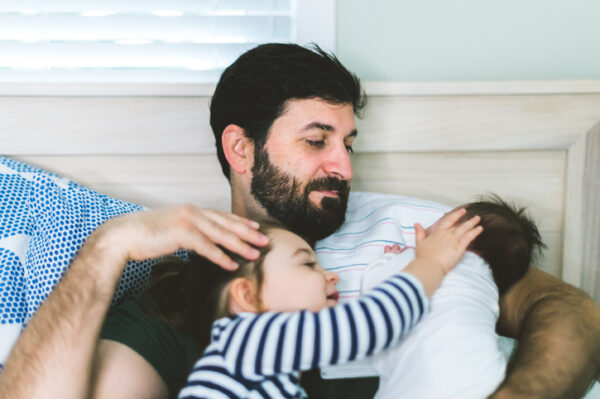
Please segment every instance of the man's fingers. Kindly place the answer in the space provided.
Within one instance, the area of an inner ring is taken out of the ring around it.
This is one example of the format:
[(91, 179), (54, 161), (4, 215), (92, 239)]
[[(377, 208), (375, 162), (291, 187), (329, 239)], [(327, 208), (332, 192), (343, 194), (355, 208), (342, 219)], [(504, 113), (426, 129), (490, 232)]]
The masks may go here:
[(257, 230), (258, 223), (236, 215), (218, 211), (211, 211), (204, 214), (207, 218), (223, 228), (223, 229), (228, 230), (234, 233), (243, 240), (257, 247), (265, 246), (268, 242), (268, 237)]
[(222, 224), (233, 223), (239, 223), (255, 230), (260, 226), (257, 222), (234, 214), (223, 211), (210, 209), (202, 209), (201, 211), (203, 215), (217, 222)]
[(235, 219), (245, 224), (254, 229), (256, 229), (260, 228), (260, 223), (257, 222), (253, 220), (245, 218), (235, 214), (227, 214), (229, 215)]
[[(197, 229), (193, 228), (181, 229), (174, 229), (169, 231), (162, 241), (163, 247), (159, 249), (159, 253), (153, 254), (153, 257), (163, 255), (168, 253), (172, 253), (179, 249), (192, 250), (204, 257), (226, 269), (230, 270), (234, 270), (239, 266), (213, 242)], [(147, 254), (141, 258), (139, 260), (148, 258)], [(159, 248), (153, 247), (154, 251)]]
[(227, 249), (240, 255), (250, 260), (258, 259), (260, 253), (258, 250), (245, 241), (237, 234), (208, 218), (199, 223), (198, 230), (206, 236), (211, 241), (222, 246)]
[(268, 238), (240, 218), (231, 217), (231, 214), (221, 211), (202, 209), (189, 205), (184, 205), (179, 208), (179, 224), (183, 233), (194, 237), (196, 241), (193, 245), (185, 248), (193, 248), (201, 255), (228, 269), (236, 267), (233, 262), (216, 244), (247, 259), (252, 260), (259, 258), (260, 252), (250, 244), (261, 246), (268, 244)]
[(204, 240), (196, 236), (195, 245), (193, 246), (186, 246), (191, 249), (192, 249), (197, 253), (205, 257), (214, 263), (222, 267), (227, 270), (235, 270), (240, 266), (235, 262), (227, 255), (216, 245), (204, 237)]

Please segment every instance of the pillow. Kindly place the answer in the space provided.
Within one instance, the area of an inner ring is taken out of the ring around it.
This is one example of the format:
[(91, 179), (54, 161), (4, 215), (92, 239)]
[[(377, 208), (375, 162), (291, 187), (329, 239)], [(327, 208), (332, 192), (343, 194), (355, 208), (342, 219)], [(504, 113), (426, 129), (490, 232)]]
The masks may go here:
[[(69, 180), (53, 177), (40, 173), (33, 176), (31, 193), (29, 199), (30, 211), (35, 222), (25, 260), (27, 296), (27, 308), (26, 321), (30, 319), (40, 305), (66, 271), (71, 261), (87, 238), (98, 226), (108, 219), (123, 214), (143, 210), (142, 206), (133, 204), (112, 198), (81, 186)], [(118, 301), (122, 296), (139, 290), (145, 283), (154, 262), (146, 261), (142, 262), (130, 262), (127, 266), (115, 293), (114, 301)]]
[[(0, 366), (23, 327), (32, 316), (66, 271), (72, 259), (91, 232), (107, 219), (126, 213), (142, 210), (142, 206), (112, 198), (81, 186), (72, 181), (23, 163), (0, 156), (0, 248)], [(113, 304), (125, 296), (136, 292), (146, 283), (154, 260), (139, 262), (130, 262), (125, 269), (116, 291)]]
[(24, 263), (26, 251), (33, 231), (34, 221), (29, 209), (28, 200), (31, 189), (30, 175), (39, 171), (39, 170), (0, 156), (0, 365), (8, 353), (23, 326), (26, 312)]

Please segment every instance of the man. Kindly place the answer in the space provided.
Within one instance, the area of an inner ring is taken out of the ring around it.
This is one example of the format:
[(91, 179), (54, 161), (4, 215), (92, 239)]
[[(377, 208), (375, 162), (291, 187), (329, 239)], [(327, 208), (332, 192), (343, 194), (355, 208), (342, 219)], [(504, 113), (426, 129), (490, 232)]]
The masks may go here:
[[(217, 140), (217, 152), (224, 172), (231, 184), (232, 214), (200, 209), (187, 205), (119, 217), (104, 224), (89, 238), (63, 279), (30, 322), (8, 358), (0, 380), (0, 397), (18, 398), (57, 397), (63, 398), (106, 397), (167, 398), (174, 391), (159, 370), (161, 359), (152, 362), (121, 340), (99, 339), (103, 322), (119, 277), (127, 259), (145, 259), (173, 252), (180, 247), (194, 250), (226, 268), (236, 267), (218, 246), (222, 246), (251, 259), (259, 256), (254, 246), (266, 245), (267, 239), (256, 231), (257, 224), (248, 220), (278, 221), (313, 242), (331, 234), (343, 223), (349, 188), (353, 173), (349, 155), (356, 133), (354, 117), (365, 104), (358, 80), (334, 58), (317, 49), (311, 50), (294, 45), (271, 44), (260, 46), (244, 54), (224, 72), (211, 103), (211, 124)], [(576, 289), (533, 268), (527, 275), (501, 298), (500, 332), (520, 338), (518, 352), (506, 378), (494, 398), (579, 397), (598, 373), (600, 354), (600, 311), (590, 298)]]

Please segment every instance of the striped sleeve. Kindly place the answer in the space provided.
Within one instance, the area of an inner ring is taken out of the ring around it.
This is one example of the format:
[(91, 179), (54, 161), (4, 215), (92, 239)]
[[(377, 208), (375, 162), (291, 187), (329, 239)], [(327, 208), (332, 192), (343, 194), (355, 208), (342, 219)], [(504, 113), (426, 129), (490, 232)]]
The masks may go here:
[(390, 278), (367, 294), (352, 301), (316, 312), (302, 311), (291, 313), (266, 313), (247, 318), (241, 318), (236, 321), (237, 327), (233, 329), (223, 350), (226, 366), (233, 374), (249, 379), (304, 370), (351, 361), (372, 355), (396, 342), (420, 320), (429, 306), (421, 282), (408, 273), (400, 273)]

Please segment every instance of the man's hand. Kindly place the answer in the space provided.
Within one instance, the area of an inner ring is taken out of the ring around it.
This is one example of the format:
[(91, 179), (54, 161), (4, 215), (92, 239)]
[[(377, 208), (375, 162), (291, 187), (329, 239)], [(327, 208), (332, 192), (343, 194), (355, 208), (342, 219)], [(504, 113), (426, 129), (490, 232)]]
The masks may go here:
[(172, 253), (181, 248), (194, 251), (226, 269), (235, 269), (238, 265), (220, 249), (218, 245), (251, 260), (258, 258), (260, 252), (252, 246), (260, 247), (268, 244), (268, 238), (258, 231), (259, 223), (226, 212), (199, 208), (186, 204), (173, 207), (124, 215), (111, 220), (99, 228), (95, 234), (105, 234), (109, 236), (110, 245), (119, 249), (123, 260), (142, 260)]

